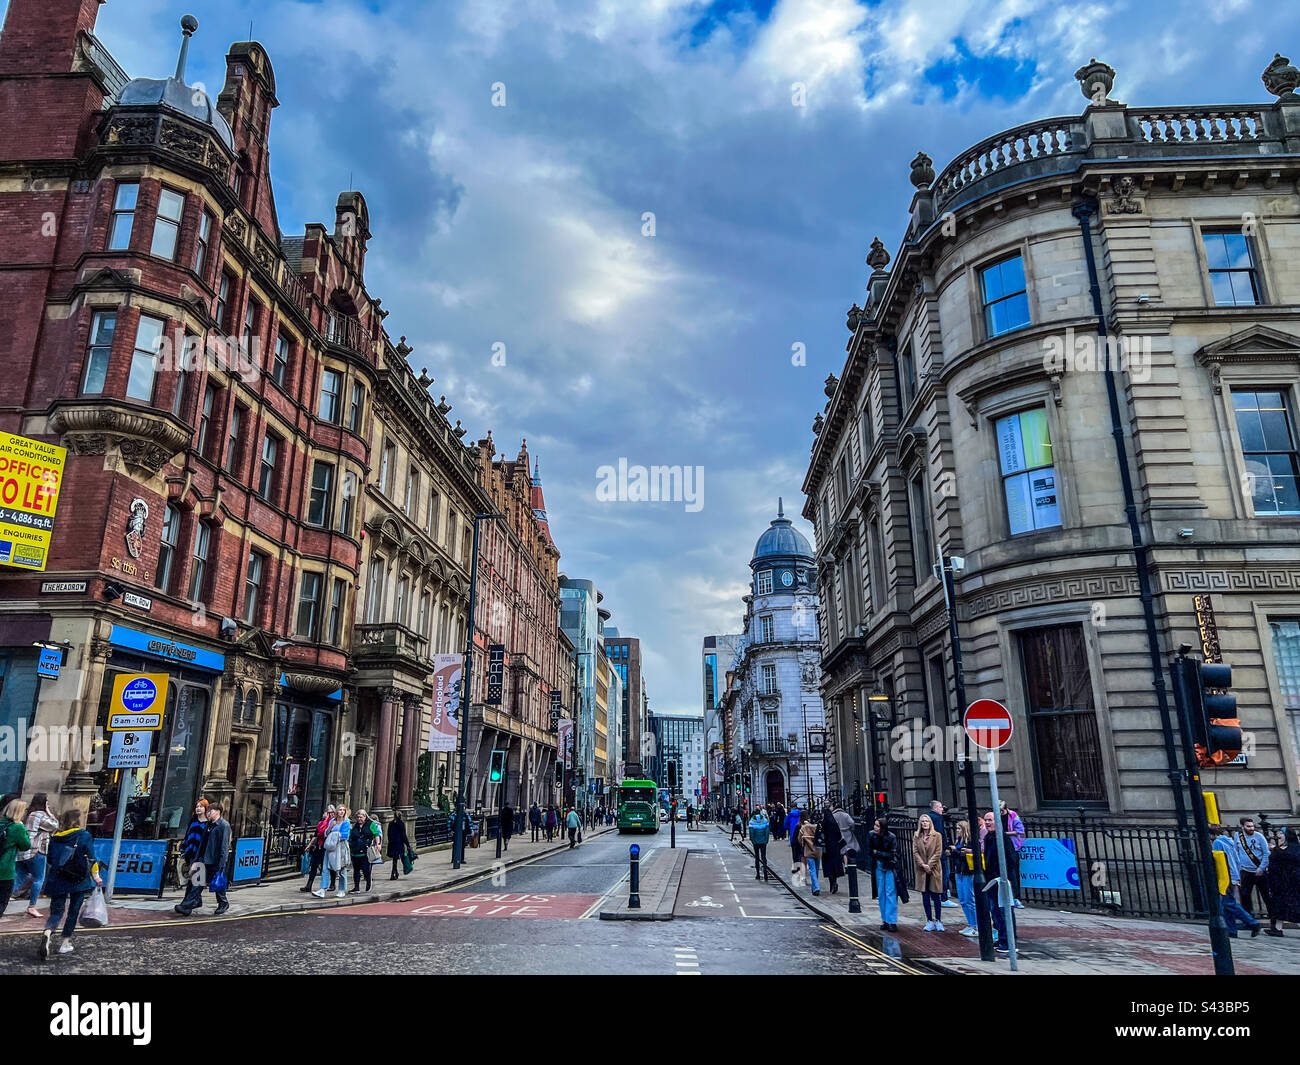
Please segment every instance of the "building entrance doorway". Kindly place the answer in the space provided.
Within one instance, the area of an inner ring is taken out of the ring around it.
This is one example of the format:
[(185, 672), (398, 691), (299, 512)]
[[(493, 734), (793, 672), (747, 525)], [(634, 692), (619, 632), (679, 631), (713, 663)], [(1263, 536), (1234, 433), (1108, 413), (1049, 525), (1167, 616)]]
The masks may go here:
[(766, 776), (766, 802), (771, 804), (784, 803), (785, 799), (784, 778), (779, 770), (770, 770)]

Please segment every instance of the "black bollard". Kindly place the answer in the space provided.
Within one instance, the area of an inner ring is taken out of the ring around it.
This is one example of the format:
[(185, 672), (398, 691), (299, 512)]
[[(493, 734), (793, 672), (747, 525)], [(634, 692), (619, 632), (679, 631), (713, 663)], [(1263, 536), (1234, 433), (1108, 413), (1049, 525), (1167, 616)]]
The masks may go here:
[(499, 859), (502, 853), (502, 826), (500, 817), (498, 817), (498, 823), (496, 837), (496, 858)]
[(639, 887), (639, 845), (633, 844), (630, 848), (630, 886), (629, 909), (640, 908)]
[(862, 912), (858, 891), (858, 882), (856, 862), (856, 856), (846, 866), (849, 890), (849, 902), (848, 909), (850, 913), (858, 914)]

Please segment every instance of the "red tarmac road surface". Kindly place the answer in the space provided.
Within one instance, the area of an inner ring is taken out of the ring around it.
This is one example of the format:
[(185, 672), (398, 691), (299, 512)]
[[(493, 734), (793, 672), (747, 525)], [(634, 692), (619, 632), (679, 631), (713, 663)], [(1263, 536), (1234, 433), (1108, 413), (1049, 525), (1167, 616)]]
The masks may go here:
[(490, 918), (580, 918), (601, 896), (589, 894), (539, 894), (512, 892), (488, 892), (484, 893), (446, 893), (400, 901), (325, 910), (319, 912), (333, 916), (424, 916)]

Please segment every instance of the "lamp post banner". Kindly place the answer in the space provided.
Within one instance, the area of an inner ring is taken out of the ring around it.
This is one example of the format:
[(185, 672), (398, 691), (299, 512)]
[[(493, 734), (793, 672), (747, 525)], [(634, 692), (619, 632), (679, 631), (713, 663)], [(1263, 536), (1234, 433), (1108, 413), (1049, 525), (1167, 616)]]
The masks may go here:
[(566, 768), (573, 768), (573, 718), (562, 718), (558, 723), (558, 738), (559, 756)]
[(463, 672), (462, 656), (457, 654), (439, 654), (434, 657), (433, 690), (432, 710), (427, 750), (433, 752), (444, 752), (456, 750), (457, 746), (458, 716), (460, 707)]

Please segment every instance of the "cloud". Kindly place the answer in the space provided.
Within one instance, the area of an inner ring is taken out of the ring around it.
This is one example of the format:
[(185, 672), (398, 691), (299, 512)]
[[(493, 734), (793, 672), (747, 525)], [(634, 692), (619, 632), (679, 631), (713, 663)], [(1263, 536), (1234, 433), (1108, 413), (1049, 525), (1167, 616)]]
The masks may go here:
[[(1117, 97), (1133, 104), (1265, 101), (1258, 73), (1300, 25), (1300, 7), (1239, 0), (1056, 3), (1052, 0), (642, 0), (468, 0), (431, 4), (395, 0), (229, 1), (206, 12), (190, 50), (191, 77), (220, 85), (227, 42), (246, 38), (249, 19), (274, 63), (280, 100), (269, 135), (278, 211), (287, 232), (333, 216), (334, 197), (350, 182), (365, 192), (373, 220), (366, 284), (391, 313), (386, 326), (414, 346), (413, 365), (428, 366), (473, 440), (490, 430), (508, 451), (525, 435), (539, 451), (551, 525), (567, 574), (597, 581), (621, 631), (644, 640), (653, 706), (664, 711), (699, 711), (701, 637), (738, 628), (751, 550), (784, 496), (788, 515), (798, 515), (813, 416), (825, 402), (821, 383), (845, 358), (844, 310), (864, 297), (866, 248), (877, 233), (893, 253), (906, 225), (909, 159), (924, 148), (939, 167), (988, 135), (1039, 117), (1079, 113), (1084, 105), (1072, 72), (1095, 54), (1118, 68)], [(173, 69), (186, 0), (114, 0), (100, 9), (97, 34), (132, 75), (162, 77)], [(705, 508), (690, 515), (679, 505), (596, 503), (595, 466), (622, 456), (632, 461), (704, 465)], [(793, 343), (806, 345), (808, 366), (791, 366)], [(507, 365), (492, 366), (492, 344), (506, 344)], [(655, 212), (656, 236), (641, 235), (645, 211)], [(492, 85), (505, 84), (506, 107), (492, 106)], [(804, 83), (807, 106), (794, 106), (791, 84)]]

